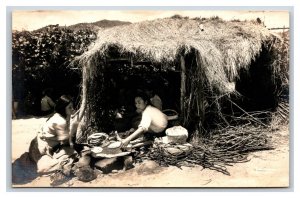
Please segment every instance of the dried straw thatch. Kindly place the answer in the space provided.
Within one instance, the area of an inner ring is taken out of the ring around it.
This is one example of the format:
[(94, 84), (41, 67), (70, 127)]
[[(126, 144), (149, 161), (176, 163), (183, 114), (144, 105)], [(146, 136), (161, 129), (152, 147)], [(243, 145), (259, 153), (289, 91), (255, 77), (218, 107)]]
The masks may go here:
[[(253, 21), (230, 21), (226, 22), (218, 18), (204, 19), (168, 18), (137, 23), (100, 30), (98, 34), (98, 38), (93, 45), (90, 46), (89, 50), (77, 59), (83, 67), (83, 89), (81, 109), (81, 116), (85, 117), (82, 122), (82, 126), (92, 125), (90, 120), (96, 120), (95, 116), (101, 116), (98, 109), (88, 105), (99, 102), (102, 97), (96, 94), (103, 89), (103, 71), (105, 67), (105, 60), (109, 53), (111, 48), (117, 49), (119, 55), (129, 57), (136, 60), (146, 60), (156, 64), (160, 63), (163, 68), (168, 69), (174, 62), (180, 65), (180, 57), (186, 57), (192, 54), (196, 62), (196, 66), (187, 68), (192, 76), (187, 79), (187, 83), (194, 83), (194, 86), (189, 86), (189, 90), (186, 90), (186, 109), (190, 110), (190, 106), (198, 106), (198, 114), (201, 114), (199, 107), (203, 109), (203, 105), (197, 103), (204, 97), (200, 93), (204, 87), (216, 91), (216, 94), (227, 94), (235, 91), (235, 80), (239, 78), (239, 73), (241, 69), (248, 71), (250, 66), (260, 54), (263, 48), (267, 48), (269, 42), (274, 42), (274, 36), (263, 26)], [(99, 88), (95, 93), (95, 87)], [(94, 82), (96, 78), (98, 82)]]
[(234, 90), (234, 85), (228, 82), (238, 76), (239, 69), (248, 67), (253, 59), (260, 53), (263, 43), (270, 39), (271, 36), (269, 30), (254, 22), (225, 22), (219, 19), (209, 20), (171, 19), (161, 19), (132, 24), (99, 31), (98, 35), (98, 39), (92, 47), (81, 58), (82, 63), (97, 64), (99, 56), (104, 58), (110, 46), (116, 46), (120, 53), (131, 53), (132, 55), (144, 57), (154, 62), (173, 62), (182, 51), (187, 54), (194, 48), (201, 58), (201, 64), (211, 85), (217, 85), (221, 92), (229, 92)]

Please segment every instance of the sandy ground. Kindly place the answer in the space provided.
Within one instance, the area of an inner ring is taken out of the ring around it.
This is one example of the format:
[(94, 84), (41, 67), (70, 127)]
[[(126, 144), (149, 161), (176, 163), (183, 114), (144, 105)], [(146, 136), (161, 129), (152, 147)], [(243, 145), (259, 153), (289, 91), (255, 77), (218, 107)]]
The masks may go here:
[[(97, 179), (87, 183), (79, 181), (75, 178), (61, 185), (60, 187), (205, 187), (289, 187), (289, 133), (288, 126), (282, 126), (272, 133), (272, 142), (275, 148), (274, 150), (254, 152), (249, 155), (250, 162), (244, 163), (237, 163), (227, 167), (231, 175), (228, 176), (213, 170), (204, 169), (200, 166), (192, 167), (183, 167), (180, 169), (176, 167), (158, 167), (153, 170), (146, 170), (141, 168), (141, 165), (137, 165), (132, 169), (98, 176)], [(30, 142), (35, 136), (41, 125), (45, 122), (46, 118), (31, 118), (27, 119), (12, 120), (12, 162), (19, 158), (23, 153), (28, 151)], [(41, 176), (30, 182), (20, 185), (12, 184), (12, 187), (50, 187), (50, 176)]]

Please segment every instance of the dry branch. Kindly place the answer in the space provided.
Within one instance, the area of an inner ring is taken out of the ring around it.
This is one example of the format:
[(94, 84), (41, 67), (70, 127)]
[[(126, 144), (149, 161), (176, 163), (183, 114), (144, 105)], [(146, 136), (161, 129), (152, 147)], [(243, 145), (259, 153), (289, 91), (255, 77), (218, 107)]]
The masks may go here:
[(270, 129), (263, 126), (255, 127), (247, 125), (235, 127), (231, 126), (226, 128), (213, 131), (211, 138), (202, 139), (202, 142), (197, 144), (198, 145), (193, 145), (193, 148), (191, 152), (185, 155), (180, 156), (176, 156), (166, 155), (163, 149), (158, 146), (152, 148), (148, 156), (150, 158), (165, 166), (172, 165), (180, 167), (186, 163), (201, 165), (204, 168), (208, 168), (212, 170), (215, 170), (227, 175), (231, 175), (227, 170), (226, 166), (230, 166), (235, 163), (243, 163), (249, 161), (247, 157), (249, 152), (261, 150), (266, 150), (273, 149), (270, 143), (269, 137), (267, 135)]

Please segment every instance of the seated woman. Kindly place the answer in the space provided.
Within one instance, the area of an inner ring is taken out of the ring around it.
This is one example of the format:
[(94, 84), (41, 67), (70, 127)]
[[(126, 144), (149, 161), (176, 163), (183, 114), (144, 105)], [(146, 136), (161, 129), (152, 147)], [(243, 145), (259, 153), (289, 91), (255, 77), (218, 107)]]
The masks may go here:
[(155, 136), (160, 136), (160, 135), (166, 128), (168, 123), (167, 118), (168, 117), (164, 114), (158, 109), (150, 105), (150, 103), (149, 99), (146, 94), (140, 93), (135, 97), (135, 105), (137, 109), (137, 112), (142, 114), (142, 118), (139, 124), (137, 129), (130, 135), (121, 141), (121, 147), (126, 147), (129, 143), (130, 141), (135, 139), (139, 137), (141, 135), (145, 133), (149, 133)]
[[(29, 149), (29, 155), (32, 160), (37, 163), (38, 172), (46, 172), (55, 166), (58, 162), (57, 160), (53, 158), (53, 153), (55, 149), (64, 145), (69, 145), (69, 125), (70, 117), (74, 110), (72, 101), (69, 96), (64, 95), (59, 98), (55, 107), (55, 113), (49, 117), (44, 125), (42, 126), (41, 131), (38, 132), (36, 137), (32, 140)], [(74, 152), (74, 150), (68, 147), (68, 153)]]

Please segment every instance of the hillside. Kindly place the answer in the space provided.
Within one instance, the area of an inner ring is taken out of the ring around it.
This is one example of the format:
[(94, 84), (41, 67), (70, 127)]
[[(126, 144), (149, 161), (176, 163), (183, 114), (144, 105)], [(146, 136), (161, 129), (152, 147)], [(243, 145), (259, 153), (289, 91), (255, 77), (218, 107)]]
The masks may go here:
[(88, 29), (92, 31), (96, 31), (100, 28), (110, 28), (116, 26), (131, 24), (130, 22), (127, 22), (115, 20), (109, 21), (111, 20), (102, 20), (91, 23), (80, 23), (68, 26), (60, 26), (59, 24), (53, 25), (49, 25), (33, 31), (34, 32), (38, 32), (46, 30), (49, 26), (57, 26), (60, 28), (66, 28), (66, 27), (70, 29), (70, 30), (77, 31), (85, 29)]
[(79, 23), (74, 25), (68, 26), (71, 29), (75, 31), (86, 28), (96, 29), (97, 28), (110, 28), (116, 26), (131, 24), (130, 22), (126, 22), (115, 20), (109, 21), (111, 20), (101, 20), (96, 22), (90, 23)]

